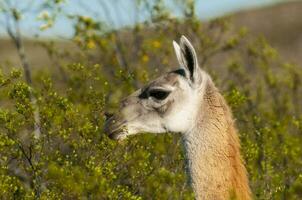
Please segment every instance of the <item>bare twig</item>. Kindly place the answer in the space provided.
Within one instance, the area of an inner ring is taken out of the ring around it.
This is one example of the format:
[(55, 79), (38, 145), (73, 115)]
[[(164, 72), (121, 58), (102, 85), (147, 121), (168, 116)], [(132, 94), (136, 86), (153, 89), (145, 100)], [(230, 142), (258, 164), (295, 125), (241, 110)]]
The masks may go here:
[[(26, 56), (21, 31), (19, 22), (20, 20), (16, 15), (16, 9), (12, 4), (10, 1), (4, 1), (6, 8), (7, 11), (4, 13), (6, 21), (6, 29), (7, 33), (13, 42), (15, 46), (24, 70), (25, 75), (25, 79), (28, 85), (32, 87), (32, 79), (30, 67), (29, 63)], [(39, 113), (37, 106), (36, 99), (31, 90), (31, 96), (30, 94), (31, 102), (31, 103), (34, 109), (34, 118), (35, 122), (34, 129), (34, 134), (35, 138), (39, 138), (41, 134), (40, 128), (39, 126), (40, 122), (40, 118)]]

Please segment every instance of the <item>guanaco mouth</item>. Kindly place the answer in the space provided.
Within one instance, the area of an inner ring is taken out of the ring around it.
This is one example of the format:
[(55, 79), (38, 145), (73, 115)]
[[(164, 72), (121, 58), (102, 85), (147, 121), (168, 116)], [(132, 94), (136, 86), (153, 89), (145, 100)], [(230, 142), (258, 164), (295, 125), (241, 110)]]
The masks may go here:
[(116, 116), (113, 116), (107, 120), (105, 124), (104, 130), (106, 134), (107, 134), (110, 139), (116, 140), (120, 140), (125, 138), (127, 134), (127, 130), (125, 126), (125, 120), (118, 119)]

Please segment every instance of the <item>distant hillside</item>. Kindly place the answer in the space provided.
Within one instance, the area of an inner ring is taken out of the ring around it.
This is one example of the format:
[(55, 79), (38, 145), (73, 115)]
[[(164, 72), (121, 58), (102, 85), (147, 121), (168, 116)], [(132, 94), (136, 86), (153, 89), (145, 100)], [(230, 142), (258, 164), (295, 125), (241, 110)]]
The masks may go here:
[[(1, 65), (18, 66), (20, 65), (20, 63), (17, 52), (13, 44), (9, 39), (3, 38), (4, 39), (0, 39), (0, 61)], [(29, 61), (33, 66), (38, 65), (44, 64), (46, 59), (48, 61), (45, 63), (49, 63), (46, 52), (42, 49), (35, 45), (35, 42), (31, 41), (26, 41), (25, 43), (25, 47), (26, 53), (29, 57)]]
[[(51, 61), (46, 51), (41, 45), (42, 41), (38, 41), (25, 39), (24, 46), (25, 44), (25, 52), (32, 67), (44, 67), (49, 66), (51, 65)], [(12, 41), (7, 38), (0, 38), (0, 65), (7, 65), (9, 66), (16, 67), (20, 66), (20, 61), (16, 50), (14, 45), (13, 45)], [(71, 52), (74, 47), (70, 42), (57, 41), (55, 45), (59, 48), (69, 49), (71, 50)]]
[[(233, 20), (236, 26), (240, 27), (244, 26), (248, 28), (253, 35), (263, 35), (267, 38), (271, 45), (279, 50), (282, 57), (288, 60), (302, 65), (302, 19), (302, 1), (300, 2), (295, 2), (279, 4), (271, 7), (267, 7), (259, 9), (246, 11), (242, 11), (233, 15)], [(38, 67), (48, 66), (51, 62), (43, 48), (33, 41), (27, 40), (25, 44), (26, 46), (26, 52), (33, 67)], [(16, 65), (16, 66), (20, 65), (16, 50), (8, 39), (0, 39), (0, 63), (3, 64)], [(58, 42), (59, 46), (73, 50), (74, 46), (67, 42)]]
[(291, 60), (302, 65), (302, 1), (298, 2), (286, 3), (260, 9), (248, 11), (243, 11), (235, 14), (233, 18), (236, 25), (241, 26), (245, 26), (249, 28), (250, 32), (257, 35), (261, 34), (265, 36), (272, 46), (278, 49), (283, 57), (289, 60)]

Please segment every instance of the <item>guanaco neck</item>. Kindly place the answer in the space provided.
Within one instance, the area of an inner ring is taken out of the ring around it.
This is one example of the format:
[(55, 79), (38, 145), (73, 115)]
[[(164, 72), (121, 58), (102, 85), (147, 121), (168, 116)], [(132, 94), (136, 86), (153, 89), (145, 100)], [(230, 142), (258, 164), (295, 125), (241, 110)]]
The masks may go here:
[(192, 185), (196, 198), (204, 200), (211, 199), (219, 200), (226, 199), (234, 199), (247, 200), (251, 199), (251, 195), (247, 177), (246, 170), (242, 162), (240, 154), (240, 146), (239, 141), (232, 117), (232, 115), (224, 99), (220, 94), (210, 79), (204, 89), (204, 93), (197, 117), (196, 123), (191, 130), (183, 134), (183, 139), (187, 160), (187, 165)]

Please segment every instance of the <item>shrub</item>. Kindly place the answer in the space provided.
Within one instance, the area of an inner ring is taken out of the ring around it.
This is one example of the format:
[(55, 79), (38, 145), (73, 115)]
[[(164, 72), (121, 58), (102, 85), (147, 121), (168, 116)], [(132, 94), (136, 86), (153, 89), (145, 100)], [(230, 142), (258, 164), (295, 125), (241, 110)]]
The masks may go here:
[[(239, 130), (243, 154), (249, 174), (250, 183), (255, 199), (302, 199), (302, 158), (301, 71), (299, 67), (289, 63), (283, 63), (273, 48), (262, 38), (257, 39), (246, 36), (246, 29), (233, 30), (227, 20), (218, 19), (208, 24), (202, 24), (194, 19), (183, 22), (171, 20), (164, 26), (159, 26), (155, 29), (146, 26), (138, 28), (89, 37), (89, 42), (77, 43), (81, 49), (80, 54), (70, 55), (75, 62), (61, 66), (67, 76), (67, 80), (59, 80), (57, 72), (43, 70), (34, 72), (34, 86), (28, 86), (21, 77), (22, 72), (13, 69), (10, 74), (0, 74), (0, 99), (2, 106), (0, 110), (0, 190), (3, 199), (183, 199), (193, 199), (192, 191), (188, 185), (184, 167), (184, 156), (178, 135), (165, 134), (156, 136), (145, 134), (120, 142), (110, 141), (103, 131), (106, 110), (112, 111), (116, 109), (120, 100), (138, 87), (170, 68), (164, 66), (173, 64), (174, 57), (170, 40), (178, 38), (180, 33), (188, 35), (193, 41), (198, 50), (201, 66), (212, 75), (233, 110)], [(39, 111), (41, 136), (36, 138), (33, 132), (35, 124), (34, 117), (35, 110)], [(87, 35), (82, 33), (76, 36), (75, 41), (85, 41)], [(31, 105), (30, 93), (37, 99), (36, 106)], [(59, 53), (56, 61), (60, 62), (63, 58)], [(92, 52), (89, 48), (95, 48)]]

